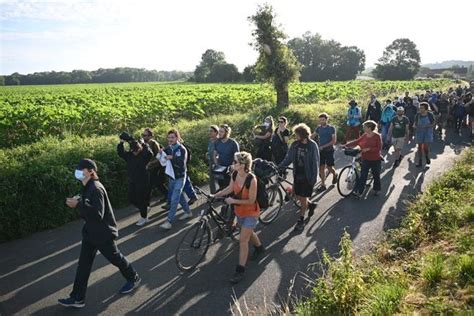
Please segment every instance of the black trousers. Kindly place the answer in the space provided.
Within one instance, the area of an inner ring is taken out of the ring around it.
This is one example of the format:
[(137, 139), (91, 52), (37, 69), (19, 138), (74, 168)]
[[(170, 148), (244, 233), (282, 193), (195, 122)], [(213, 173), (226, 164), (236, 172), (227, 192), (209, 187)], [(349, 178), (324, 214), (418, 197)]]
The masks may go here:
[(125, 258), (119, 250), (114, 240), (111, 240), (101, 244), (95, 244), (83, 239), (82, 242), (81, 250), (73, 288), (73, 290), (70, 296), (77, 300), (84, 300), (86, 294), (87, 286), (93, 262), (98, 249), (108, 261), (119, 269), (124, 278), (128, 281), (133, 282), (138, 279), (138, 274), (133, 268), (129, 261)]
[(138, 208), (140, 212), (142, 219), (147, 217), (148, 206), (150, 205), (150, 187), (148, 183), (133, 182), (129, 182), (128, 194), (129, 202)]
[(362, 160), (361, 165), (361, 172), (359, 180), (356, 184), (355, 191), (361, 195), (364, 191), (368, 177), (369, 169), (372, 173), (373, 179), (373, 187), (374, 191), (381, 191), (381, 160), (372, 161)]

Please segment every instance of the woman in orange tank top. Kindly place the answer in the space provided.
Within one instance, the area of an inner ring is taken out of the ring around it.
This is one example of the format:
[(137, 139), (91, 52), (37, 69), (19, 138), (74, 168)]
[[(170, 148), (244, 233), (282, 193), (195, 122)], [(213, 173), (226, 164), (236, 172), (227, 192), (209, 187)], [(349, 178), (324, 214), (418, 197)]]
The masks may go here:
[(226, 198), (225, 202), (230, 205), (233, 205), (237, 220), (241, 228), (239, 244), (239, 263), (236, 268), (235, 274), (230, 280), (231, 283), (235, 284), (241, 281), (244, 277), (245, 267), (248, 258), (249, 248), (249, 241), (253, 244), (255, 248), (254, 252), (251, 257), (251, 260), (257, 260), (263, 254), (265, 250), (254, 230), (258, 222), (258, 218), (260, 213), (260, 209), (256, 199), (257, 193), (257, 178), (250, 172), (252, 164), (252, 157), (250, 153), (244, 152), (237, 152), (234, 156), (233, 167), (234, 173), (231, 178), (229, 186), (214, 195), (220, 197), (231, 195), (232, 197)]

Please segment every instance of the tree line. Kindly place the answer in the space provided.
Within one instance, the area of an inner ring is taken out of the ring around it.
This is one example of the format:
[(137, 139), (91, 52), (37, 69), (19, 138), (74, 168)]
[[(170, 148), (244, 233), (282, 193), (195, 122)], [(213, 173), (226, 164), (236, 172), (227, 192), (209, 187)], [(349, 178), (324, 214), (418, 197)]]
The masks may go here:
[(189, 72), (177, 71), (164, 71), (148, 70), (141, 68), (136, 68), (118, 67), (120, 68), (106, 69), (101, 68), (95, 71), (77, 70), (70, 72), (57, 72), (53, 71), (47, 72), (37, 72), (25, 75), (17, 73), (5, 76), (0, 76), (0, 85), (31, 85), (54, 84), (100, 83), (133, 82), (154, 82), (188, 80), (193, 74)]

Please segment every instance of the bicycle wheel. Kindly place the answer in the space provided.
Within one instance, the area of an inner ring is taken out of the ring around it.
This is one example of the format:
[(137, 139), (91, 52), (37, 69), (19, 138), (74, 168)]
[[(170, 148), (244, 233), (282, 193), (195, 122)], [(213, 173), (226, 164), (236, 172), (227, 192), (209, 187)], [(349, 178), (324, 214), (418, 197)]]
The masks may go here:
[(261, 210), (261, 213), (259, 218), (259, 222), (265, 225), (267, 225), (274, 221), (278, 216), (283, 204), (283, 198), (282, 193), (276, 185), (272, 185), (266, 189), (268, 196), (269, 202), (269, 206), (266, 208)]
[(190, 271), (196, 267), (206, 255), (211, 241), (211, 233), (209, 225), (206, 220), (201, 220), (188, 229), (177, 248), (175, 256), (175, 259), (178, 269), (184, 272)]
[(348, 165), (341, 170), (338, 177), (337, 186), (338, 191), (341, 196), (346, 197), (350, 195), (354, 190), (358, 179), (359, 179), (359, 172), (354, 167), (353, 169), (351, 165)]

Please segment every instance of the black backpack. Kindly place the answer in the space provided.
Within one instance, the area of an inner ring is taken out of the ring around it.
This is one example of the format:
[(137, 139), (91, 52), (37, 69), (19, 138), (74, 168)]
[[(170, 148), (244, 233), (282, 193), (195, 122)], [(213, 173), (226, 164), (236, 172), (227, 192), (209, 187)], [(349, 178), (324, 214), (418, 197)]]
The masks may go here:
[(189, 145), (187, 144), (181, 143), (182, 146), (186, 149), (187, 153), (187, 160), (186, 165), (188, 165), (191, 160), (191, 149)]
[[(261, 209), (264, 209), (269, 207), (269, 199), (268, 194), (266, 191), (266, 185), (264, 181), (260, 179), (255, 174), (251, 173), (247, 176), (244, 185), (247, 189), (250, 189), (251, 181), (252, 181), (254, 176), (257, 180), (257, 194), (256, 201)], [(237, 176), (237, 172), (232, 173), (232, 179), (234, 182)]]
[(274, 163), (260, 158), (256, 158), (258, 159), (253, 160), (252, 166), (253, 172), (257, 177), (259, 179), (263, 180), (265, 183), (268, 182), (268, 179), (277, 174), (278, 174), (278, 170)]

